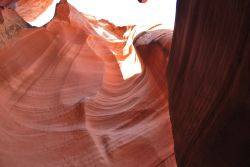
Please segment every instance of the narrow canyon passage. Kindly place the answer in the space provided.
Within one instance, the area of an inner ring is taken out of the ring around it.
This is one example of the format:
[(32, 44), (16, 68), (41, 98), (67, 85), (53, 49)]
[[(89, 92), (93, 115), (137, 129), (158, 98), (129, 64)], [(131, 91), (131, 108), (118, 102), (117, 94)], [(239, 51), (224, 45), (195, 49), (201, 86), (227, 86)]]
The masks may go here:
[(0, 0), (0, 167), (177, 167), (250, 167), (250, 74), (250, 0), (209, 0), (205, 1), (195, 0), (72, 0)]

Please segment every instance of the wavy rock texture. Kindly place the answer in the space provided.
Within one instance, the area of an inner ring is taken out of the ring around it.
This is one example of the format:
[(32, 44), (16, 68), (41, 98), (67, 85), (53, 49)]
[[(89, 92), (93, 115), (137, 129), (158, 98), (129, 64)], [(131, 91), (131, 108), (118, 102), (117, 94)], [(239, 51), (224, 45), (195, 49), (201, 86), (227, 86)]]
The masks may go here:
[(211, 1), (187, 0), (178, 0), (177, 7), (176, 21), (171, 56), (170, 56), (168, 72), (170, 114), (172, 122), (174, 135), (176, 159), (179, 167), (250, 167), (250, 97), (250, 80), (249, 76), (250, 66), (250, 26), (249, 22), (250, 10), (250, 1), (246, 0), (238, 1), (232, 0), (226, 1), (209, 0)]
[[(136, 26), (118, 27), (104, 20), (97, 21), (93, 17), (82, 14), (63, 1), (56, 9), (56, 14), (52, 21), (44, 27), (38, 28), (25, 28), (13, 34), (14, 38), (0, 49), (0, 159), (0, 167), (59, 167), (64, 166), (91, 167), (96, 166), (133, 167), (140, 166), (144, 167), (163, 166), (172, 167), (176, 166), (171, 126), (168, 110), (167, 96), (168, 96), (165, 75), (168, 59), (168, 55), (171, 44), (172, 34), (171, 30), (157, 30), (157, 26), (147, 32), (140, 33), (148, 28)], [(36, 14), (32, 16), (27, 15), (32, 8), (28, 9), (25, 5), (29, 6), (34, 1), (18, 1), (19, 6), (16, 10), (24, 18), (32, 19)], [(40, 1), (47, 3), (38, 5), (34, 10), (40, 14), (41, 5), (45, 8), (51, 1)], [(0, 32), (7, 35), (9, 30)], [(5, 26), (5, 16), (1, 26)], [(14, 23), (19, 24), (18, 18)], [(24, 12), (23, 16), (20, 11)]]

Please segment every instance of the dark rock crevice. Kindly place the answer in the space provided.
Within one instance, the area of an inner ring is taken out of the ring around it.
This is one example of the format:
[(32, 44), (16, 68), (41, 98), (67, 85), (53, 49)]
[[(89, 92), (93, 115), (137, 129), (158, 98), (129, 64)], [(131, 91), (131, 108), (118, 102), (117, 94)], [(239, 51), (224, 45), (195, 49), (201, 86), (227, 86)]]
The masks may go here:
[(250, 28), (249, 23), (250, 5), (250, 1), (237, 1), (231, 0), (226, 3), (221, 1), (185, 1), (179, 0), (177, 3), (177, 11), (174, 35), (168, 71), (168, 75), (170, 112), (173, 128), (177, 162), (180, 167), (212, 167), (246, 167), (250, 165), (247, 155), (250, 155), (250, 136), (249, 132), (250, 128), (250, 114), (249, 97), (250, 93), (249, 88), (250, 82), (249, 75), (250, 53), (249, 32)]

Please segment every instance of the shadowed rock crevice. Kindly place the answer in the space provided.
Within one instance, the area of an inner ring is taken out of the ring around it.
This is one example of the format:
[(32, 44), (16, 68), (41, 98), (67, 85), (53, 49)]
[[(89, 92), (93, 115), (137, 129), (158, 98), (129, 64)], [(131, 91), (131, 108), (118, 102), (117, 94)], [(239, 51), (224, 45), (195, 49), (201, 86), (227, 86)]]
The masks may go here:
[(250, 26), (249, 22), (250, 10), (250, 6), (249, 1), (237, 1), (231, 0), (226, 2), (211, 0), (213, 1), (188, 1), (178, 0), (177, 7), (176, 21), (171, 54), (168, 69), (169, 98), (170, 112), (174, 135), (176, 157), (179, 166), (188, 167), (209, 167), (213, 166), (217, 167), (245, 167), (249, 166), (249, 142), (250, 136), (249, 131), (250, 127), (249, 110), (250, 112), (249, 99), (250, 92), (249, 89), (250, 82), (249, 77), (249, 56), (250, 52), (249, 33)]

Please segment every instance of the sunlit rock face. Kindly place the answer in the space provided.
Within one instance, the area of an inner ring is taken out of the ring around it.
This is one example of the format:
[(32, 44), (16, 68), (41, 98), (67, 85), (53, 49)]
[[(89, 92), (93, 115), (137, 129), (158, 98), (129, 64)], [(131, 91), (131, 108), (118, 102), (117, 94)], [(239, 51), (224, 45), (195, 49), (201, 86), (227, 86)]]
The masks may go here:
[(52, 4), (53, 0), (4, 0), (0, 2), (0, 6), (3, 6), (11, 8), (16, 10), (15, 11), (26, 21), (28, 22), (34, 20), (40, 15)]
[[(0, 167), (59, 167), (63, 166), (90, 167), (96, 166), (133, 167), (141, 166), (146, 167), (161, 166), (176, 167), (171, 125), (168, 110), (167, 98), (168, 94), (165, 76), (173, 31), (164, 29), (158, 25), (154, 27), (128, 26), (119, 27), (104, 20), (97, 20), (93, 17), (79, 12), (65, 1), (60, 3), (56, 8), (55, 16), (49, 23), (40, 28), (28, 27), (24, 21), (31, 21), (39, 13), (46, 10), (51, 1), (42, 1), (38, 3), (21, 1), (16, 2), (16, 8), (2, 10), (20, 14), (10, 18), (3, 15), (3, 21), (0, 26), (7, 26), (9, 18), (13, 24), (21, 25), (19, 30), (11, 35), (7, 42), (4, 38), (4, 43), (0, 49)], [(2, 37), (8, 34), (10, 30), (1, 30)]]

